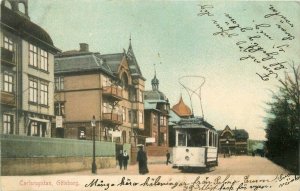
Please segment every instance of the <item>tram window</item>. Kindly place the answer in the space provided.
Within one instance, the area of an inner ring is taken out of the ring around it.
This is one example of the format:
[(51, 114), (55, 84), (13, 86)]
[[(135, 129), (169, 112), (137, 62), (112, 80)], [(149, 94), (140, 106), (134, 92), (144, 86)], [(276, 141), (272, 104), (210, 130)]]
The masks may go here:
[(186, 146), (193, 147), (199, 147), (206, 146), (206, 132), (203, 130), (195, 129), (191, 129), (193, 130), (188, 131), (188, 139), (187, 143), (188, 145)]
[(212, 132), (209, 132), (209, 146), (212, 146)]
[(178, 134), (178, 146), (186, 146), (186, 135), (184, 134)]

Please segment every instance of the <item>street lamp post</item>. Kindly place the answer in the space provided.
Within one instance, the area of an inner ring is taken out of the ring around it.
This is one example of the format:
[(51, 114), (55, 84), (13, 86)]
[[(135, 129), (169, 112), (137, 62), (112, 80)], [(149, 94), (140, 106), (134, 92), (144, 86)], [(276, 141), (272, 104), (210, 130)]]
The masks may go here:
[(227, 138), (226, 142), (227, 148), (228, 154), (229, 152), (229, 140)]
[(96, 168), (97, 170), (95, 159), (95, 129), (96, 123), (95, 116), (93, 116), (93, 119), (91, 121), (92, 131), (93, 147), (93, 154), (92, 169), (92, 173), (96, 174)]

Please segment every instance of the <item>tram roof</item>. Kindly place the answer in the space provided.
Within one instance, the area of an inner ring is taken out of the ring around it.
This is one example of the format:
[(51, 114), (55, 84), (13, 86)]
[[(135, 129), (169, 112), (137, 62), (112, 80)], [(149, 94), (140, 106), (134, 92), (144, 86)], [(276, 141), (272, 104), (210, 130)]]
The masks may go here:
[(184, 129), (189, 128), (199, 128), (210, 129), (216, 131), (213, 127), (214, 126), (210, 124), (203, 119), (204, 118), (198, 117), (191, 117), (193, 118), (182, 119), (173, 127), (176, 128), (180, 128)]

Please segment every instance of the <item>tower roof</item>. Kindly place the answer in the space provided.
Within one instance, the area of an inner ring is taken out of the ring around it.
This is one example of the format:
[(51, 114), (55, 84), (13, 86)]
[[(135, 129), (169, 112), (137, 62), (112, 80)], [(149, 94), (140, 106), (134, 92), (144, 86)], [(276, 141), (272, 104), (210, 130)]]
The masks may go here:
[(183, 117), (191, 116), (192, 114), (191, 110), (184, 102), (182, 98), (182, 97), (181, 95), (179, 102), (175, 105), (172, 108), (172, 109), (178, 116)]

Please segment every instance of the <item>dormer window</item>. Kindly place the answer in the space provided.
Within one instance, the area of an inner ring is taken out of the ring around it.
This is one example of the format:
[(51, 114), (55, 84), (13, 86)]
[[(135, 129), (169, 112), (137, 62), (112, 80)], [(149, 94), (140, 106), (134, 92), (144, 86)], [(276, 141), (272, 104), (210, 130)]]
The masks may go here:
[(24, 14), (26, 14), (25, 10), (26, 12), (25, 5), (24, 3), (19, 3), (18, 6), (19, 13), (20, 12)]
[(3, 1), (5, 2), (3, 2), (5, 7), (9, 8), (7, 9), (12, 9), (11, 3), (9, 1), (5, 0)]

